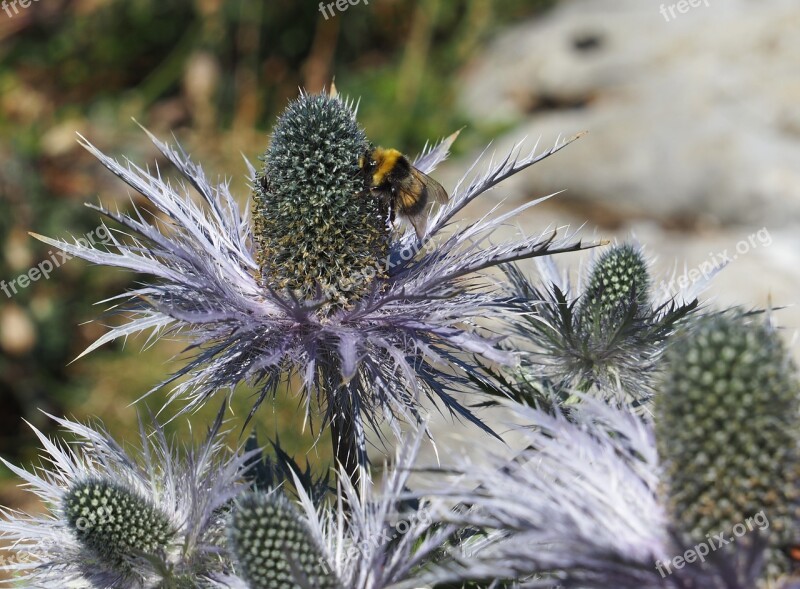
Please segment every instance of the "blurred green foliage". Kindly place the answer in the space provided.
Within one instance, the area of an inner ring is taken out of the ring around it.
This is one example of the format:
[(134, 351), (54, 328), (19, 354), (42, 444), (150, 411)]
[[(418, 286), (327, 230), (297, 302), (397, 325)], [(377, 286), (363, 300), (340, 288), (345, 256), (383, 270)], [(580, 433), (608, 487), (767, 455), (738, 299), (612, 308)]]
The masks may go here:
[[(415, 153), (426, 143), (469, 123), (454, 109), (459, 71), (498, 27), (545, 11), (556, 0), (417, 0), (378, 0), (355, 4), (325, 20), (317, 3), (288, 0), (224, 2), (220, 0), (50, 0), (32, 5), (11, 17), (0, 11), (0, 279), (10, 281), (49, 256), (49, 248), (27, 236), (28, 230), (52, 236), (84, 235), (99, 225), (98, 215), (80, 204), (98, 199), (124, 207), (139, 200), (75, 145), (76, 130), (110, 154), (152, 166), (155, 153), (129, 118), (133, 117), (164, 138), (174, 134), (210, 175), (227, 174), (244, 201), (248, 192), (240, 153), (253, 160), (265, 149), (273, 118), (302, 86), (313, 93), (329, 85), (334, 76), (340, 92), (361, 99), (360, 119), (373, 141)], [(144, 341), (118, 342), (72, 364), (68, 363), (103, 331), (102, 321), (88, 323), (106, 307), (91, 304), (121, 292), (137, 277), (71, 260), (53, 272), (50, 280), (40, 280), (12, 297), (0, 296), (0, 455), (16, 460), (30, 458), (36, 444), (21, 418), (47, 428), (47, 420), (38, 410), (81, 417), (97, 414), (122, 439), (135, 425), (135, 410), (128, 405), (180, 365), (169, 358), (180, 352), (183, 342), (164, 341), (142, 351)], [(279, 422), (282, 445), (301, 454), (310, 448), (314, 434), (300, 422), (296, 398), (278, 401), (273, 415), (264, 409), (258, 419), (262, 439), (273, 435)], [(238, 416), (243, 418), (247, 392), (239, 393)], [(150, 404), (159, 407), (165, 393), (158, 390)], [(476, 132), (465, 143), (483, 141)], [(320, 448), (320, 459), (327, 460), (327, 450)]]

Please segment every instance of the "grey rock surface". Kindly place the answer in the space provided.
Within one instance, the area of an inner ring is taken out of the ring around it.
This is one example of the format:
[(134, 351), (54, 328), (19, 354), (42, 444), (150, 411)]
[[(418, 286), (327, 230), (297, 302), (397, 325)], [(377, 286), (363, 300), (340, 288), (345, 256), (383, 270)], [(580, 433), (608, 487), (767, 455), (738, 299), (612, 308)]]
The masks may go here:
[(800, 222), (800, 4), (793, 0), (693, 0), (696, 6), (670, 17), (671, 1), (663, 4), (668, 21), (660, 10), (661, 3), (648, 0), (566, 0), (542, 19), (520, 24), (498, 36), (481, 57), (464, 72), (460, 106), (478, 123), (512, 123), (514, 131), (496, 145), (501, 153), (521, 137), (550, 139), (588, 129), (589, 135), (531, 175), (518, 177), (506, 193), (523, 199), (532, 194), (567, 189), (566, 201), (590, 207), (596, 215), (630, 219), (653, 218), (664, 224), (689, 227), (737, 223), (784, 226)]

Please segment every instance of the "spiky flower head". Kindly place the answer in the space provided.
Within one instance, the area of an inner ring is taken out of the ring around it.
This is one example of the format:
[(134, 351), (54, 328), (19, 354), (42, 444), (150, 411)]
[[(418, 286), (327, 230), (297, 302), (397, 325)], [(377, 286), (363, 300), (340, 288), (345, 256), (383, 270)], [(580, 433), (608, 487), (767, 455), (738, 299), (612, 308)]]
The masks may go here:
[[(86, 353), (109, 341), (150, 329), (157, 335), (177, 330), (190, 337), (198, 354), (167, 383), (178, 381), (169, 400), (186, 400), (186, 412), (197, 408), (218, 392), (232, 390), (244, 380), (260, 387), (253, 411), (291, 376), (298, 375), (308, 414), (318, 401), (324, 411), (323, 424), (335, 424), (334, 438), (351, 440), (344, 444), (365, 461), (367, 429), (387, 420), (399, 435), (399, 419), (419, 421), (421, 397), (441, 401), (447, 410), (483, 426), (451, 393), (469, 385), (463, 353), (476, 355), (496, 364), (515, 364), (515, 352), (498, 350), (496, 335), (478, 324), (508, 316), (508, 298), (483, 277), (485, 270), (512, 261), (583, 248), (582, 243), (557, 240), (554, 231), (500, 243), (490, 237), (515, 214), (536, 203), (455, 227), (456, 215), (472, 201), (512, 175), (553, 154), (569, 142), (558, 141), (553, 148), (521, 157), (517, 150), (482, 174), (461, 182), (446, 204), (434, 213), (421, 240), (410, 225), (405, 232), (392, 230), (387, 245), (378, 222), (379, 204), (359, 201), (358, 180), (350, 177), (365, 141), (350, 104), (339, 98), (302, 95), (281, 118), (260, 175), (250, 168), (257, 201), (256, 234), (225, 184), (212, 184), (186, 154), (152, 139), (201, 197), (199, 204), (186, 185), (179, 192), (171, 184), (133, 164), (121, 165), (84, 141), (84, 146), (115, 174), (144, 196), (169, 222), (135, 211), (129, 215), (100, 207), (100, 212), (125, 227), (105, 244), (70, 243), (37, 236), (45, 242), (94, 263), (126, 268), (155, 278), (152, 283), (125, 294), (131, 322), (114, 328), (87, 349)], [(429, 174), (446, 156), (455, 134), (412, 161), (417, 170)], [(332, 285), (342, 274), (368, 285), (351, 292), (352, 283)], [(370, 266), (382, 251), (387, 253), (378, 268)]]
[(62, 499), (64, 516), (78, 541), (97, 557), (100, 562), (123, 573), (129, 573), (133, 567), (131, 560), (138, 557), (163, 557), (175, 533), (168, 515), (162, 512), (146, 499), (137, 495), (128, 488), (103, 478), (75, 482)]
[(245, 579), (251, 589), (295, 589), (300, 581), (301, 585), (320, 589), (339, 589), (341, 585), (331, 570), (330, 564), (326, 562), (327, 557), (316, 543), (307, 526), (289, 500), (279, 493), (251, 493), (238, 500), (228, 524), (230, 550), (238, 564), (239, 575)]
[[(367, 293), (376, 274), (388, 252), (388, 202), (370, 196), (365, 175), (359, 173), (359, 159), (368, 152), (369, 146), (365, 133), (359, 126), (350, 105), (334, 96), (304, 94), (290, 104), (279, 118), (273, 131), (271, 142), (255, 184), (254, 233), (258, 246), (256, 257), (264, 282), (277, 291), (289, 289), (302, 299), (314, 299), (322, 292), (335, 292), (339, 298), (334, 303), (343, 304)], [(364, 276), (364, 280), (354, 280), (353, 276)]]
[[(666, 359), (666, 368), (656, 406), (656, 419), (659, 447), (666, 473), (666, 486), (670, 515), (676, 529), (689, 542), (703, 540), (707, 534), (730, 530), (763, 513), (768, 518), (770, 543), (774, 549), (796, 542), (792, 529), (800, 514), (800, 466), (798, 416), (800, 390), (795, 371), (777, 332), (771, 327), (733, 313), (723, 313), (703, 318), (674, 343)], [(773, 549), (769, 559), (776, 567), (784, 559)]]
[(695, 292), (666, 292), (664, 300), (656, 300), (651, 293), (650, 263), (639, 246), (631, 244), (613, 246), (593, 263), (584, 285), (574, 288), (551, 259), (536, 259), (541, 278), (539, 285), (514, 266), (506, 267), (511, 295), (524, 313), (512, 316), (511, 324), (521, 339), (520, 346), (531, 351), (524, 356), (521, 368), (516, 374), (506, 376), (500, 384), (485, 384), (484, 388), (511, 389), (512, 398), (525, 399), (541, 407), (559, 406), (563, 409), (576, 402), (575, 391), (584, 392), (646, 411), (654, 390), (654, 375), (671, 336), (700, 306)]
[(635, 314), (645, 311), (649, 303), (650, 277), (648, 263), (642, 251), (634, 245), (628, 243), (614, 246), (600, 255), (599, 259), (594, 263), (589, 275), (588, 284), (581, 300), (581, 313), (585, 319), (591, 321), (597, 316), (604, 323), (619, 320), (632, 310)]
[[(225, 542), (224, 509), (247, 485), (243, 476), (250, 454), (230, 452), (222, 442), (221, 416), (198, 448), (181, 450), (168, 440), (158, 423), (151, 430), (141, 427), (141, 449), (133, 455), (122, 448), (99, 424), (92, 426), (55, 418), (71, 438), (55, 443), (34, 428), (45, 450), (43, 461), (50, 466), (31, 473), (3, 461), (44, 504), (48, 511), (40, 516), (3, 508), (0, 523), (0, 538), (11, 544), (15, 556), (3, 568), (18, 575), (14, 578), (32, 587), (107, 587), (117, 589), (178, 589), (207, 586), (205, 579), (228, 568), (221, 554)], [(76, 438), (81, 444), (69, 444)]]

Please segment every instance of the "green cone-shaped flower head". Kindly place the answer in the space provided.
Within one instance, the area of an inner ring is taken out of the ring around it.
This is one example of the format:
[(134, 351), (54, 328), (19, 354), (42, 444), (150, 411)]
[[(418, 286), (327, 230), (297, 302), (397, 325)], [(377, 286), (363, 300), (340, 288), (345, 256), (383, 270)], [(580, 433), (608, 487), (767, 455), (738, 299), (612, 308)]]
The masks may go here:
[(290, 104), (277, 121), (255, 188), (254, 229), (258, 248), (257, 257), (264, 285), (280, 291), (288, 289), (301, 299), (315, 298), (319, 293), (327, 293), (337, 304), (346, 304), (368, 291), (388, 251), (387, 204), (369, 194), (366, 176), (360, 172), (359, 161), (369, 150), (367, 138), (357, 123), (351, 105), (334, 96), (304, 94)]
[[(760, 514), (768, 519), (768, 531), (770, 545), (779, 546), (791, 540), (790, 527), (797, 514), (800, 462), (798, 455), (798, 385), (795, 372), (778, 335), (771, 327), (750, 322), (738, 315), (724, 314), (703, 318), (671, 345), (656, 405), (657, 440), (666, 475), (667, 500), (675, 529), (692, 541), (702, 541), (710, 533), (725, 532), (728, 537), (737, 524), (748, 525), (748, 519)], [(774, 564), (779, 552), (773, 551), (769, 559)]]
[(583, 311), (604, 318), (618, 317), (625, 314), (633, 303), (643, 309), (648, 305), (650, 284), (648, 265), (640, 249), (630, 244), (616, 245), (599, 257), (592, 269), (582, 303)]
[(319, 589), (340, 589), (341, 585), (329, 568), (327, 560), (312, 536), (307, 525), (287, 499), (276, 493), (251, 493), (240, 500), (230, 519), (228, 531), (231, 549), (239, 568), (236, 573), (245, 580), (251, 589), (299, 589), (298, 581), (302, 581), (302, 585)]
[(78, 540), (111, 569), (126, 570), (131, 559), (156, 555), (165, 551), (175, 532), (167, 516), (150, 503), (133, 492), (117, 484), (98, 479), (76, 483), (63, 498), (63, 511)]

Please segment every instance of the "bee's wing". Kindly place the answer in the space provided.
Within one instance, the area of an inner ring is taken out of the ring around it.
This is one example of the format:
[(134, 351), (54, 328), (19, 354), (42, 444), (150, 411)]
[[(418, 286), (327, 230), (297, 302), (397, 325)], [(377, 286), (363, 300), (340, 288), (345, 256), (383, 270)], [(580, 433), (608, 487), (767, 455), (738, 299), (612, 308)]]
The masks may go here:
[(406, 210), (415, 208), (414, 203), (420, 199), (424, 199), (423, 205), (417, 213), (404, 215), (414, 228), (419, 240), (423, 240), (427, 231), (428, 205), (431, 201), (442, 205), (448, 201), (448, 195), (444, 188), (436, 181), (412, 166), (411, 171), (414, 187), (412, 191), (405, 190), (405, 186), (401, 185), (397, 187), (398, 196), (405, 205)]
[(412, 213), (407, 212), (416, 208), (421, 198), (426, 198), (425, 193), (426, 188), (424, 184), (418, 186), (419, 180), (415, 178), (409, 185), (399, 183), (395, 188), (396, 193), (394, 198), (398, 204), (398, 209), (403, 219), (407, 220), (414, 228), (419, 239), (422, 240), (425, 235), (427, 227), (427, 207), (423, 205), (419, 208), (418, 212)]
[(411, 173), (417, 181), (423, 184), (427, 189), (429, 200), (441, 205), (447, 203), (449, 199), (448, 194), (441, 184), (423, 172), (412, 166), (411, 169)]
[(406, 216), (404, 218), (408, 220), (414, 228), (417, 236), (420, 241), (424, 240), (427, 230), (427, 216), (424, 212), (419, 214)]

